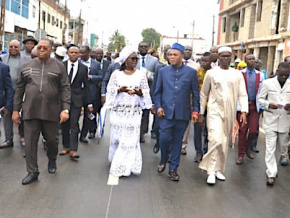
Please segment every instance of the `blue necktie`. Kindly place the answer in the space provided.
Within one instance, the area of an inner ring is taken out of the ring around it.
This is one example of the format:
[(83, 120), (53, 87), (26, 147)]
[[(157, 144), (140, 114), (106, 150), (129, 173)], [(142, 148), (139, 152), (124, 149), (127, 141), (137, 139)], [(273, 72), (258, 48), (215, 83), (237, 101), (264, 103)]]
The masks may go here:
[(145, 58), (146, 57), (142, 56), (142, 67), (146, 68), (145, 67)]

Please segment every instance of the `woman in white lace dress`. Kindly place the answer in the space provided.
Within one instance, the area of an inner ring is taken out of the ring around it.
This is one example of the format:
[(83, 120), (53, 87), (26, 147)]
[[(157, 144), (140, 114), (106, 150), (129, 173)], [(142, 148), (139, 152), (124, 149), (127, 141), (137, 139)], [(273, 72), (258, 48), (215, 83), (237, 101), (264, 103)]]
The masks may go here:
[(126, 46), (120, 53), (120, 60), (122, 64), (120, 68), (112, 73), (107, 89), (106, 98), (106, 107), (111, 109), (110, 118), (111, 129), (109, 155), (109, 160), (111, 163), (110, 173), (115, 176), (128, 176), (132, 173), (137, 175), (141, 173), (142, 165), (142, 158), (140, 146), (140, 129), (142, 114), (142, 109), (150, 109), (152, 105), (149, 93), (149, 88), (145, 72), (136, 69), (137, 61), (137, 53)]

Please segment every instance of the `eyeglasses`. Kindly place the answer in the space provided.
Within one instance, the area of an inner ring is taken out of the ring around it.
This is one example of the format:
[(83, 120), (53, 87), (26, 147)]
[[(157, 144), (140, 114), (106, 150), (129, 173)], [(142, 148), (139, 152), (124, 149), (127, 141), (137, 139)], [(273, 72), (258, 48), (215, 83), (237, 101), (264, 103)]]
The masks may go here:
[(42, 50), (43, 49), (45, 51), (49, 50), (48, 49), (48, 47), (41, 46), (37, 46), (37, 50)]
[(138, 57), (131, 57), (131, 59), (130, 57), (131, 61), (138, 61)]

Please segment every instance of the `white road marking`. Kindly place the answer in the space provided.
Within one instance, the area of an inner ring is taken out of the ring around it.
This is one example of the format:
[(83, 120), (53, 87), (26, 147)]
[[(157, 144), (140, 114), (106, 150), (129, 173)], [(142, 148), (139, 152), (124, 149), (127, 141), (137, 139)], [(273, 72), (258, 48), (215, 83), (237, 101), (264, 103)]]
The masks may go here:
[(107, 185), (118, 185), (119, 181), (119, 177), (117, 177), (111, 174), (109, 174)]
[(110, 205), (111, 199), (112, 194), (113, 186), (111, 186), (109, 198), (107, 206), (106, 214), (106, 218), (108, 218)]

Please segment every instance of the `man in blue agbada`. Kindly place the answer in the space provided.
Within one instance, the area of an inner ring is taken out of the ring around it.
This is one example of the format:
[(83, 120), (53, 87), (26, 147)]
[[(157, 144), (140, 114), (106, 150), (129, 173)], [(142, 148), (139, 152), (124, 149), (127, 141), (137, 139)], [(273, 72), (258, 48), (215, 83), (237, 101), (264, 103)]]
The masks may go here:
[[(169, 173), (169, 178), (173, 181), (179, 181), (179, 176), (176, 172), (180, 162), (180, 155), (182, 144), (182, 139), (185, 131), (188, 125), (188, 121), (191, 119), (193, 123), (197, 122), (200, 104), (199, 103), (199, 97), (198, 80), (196, 72), (193, 68), (184, 65), (182, 61), (184, 53), (184, 46), (177, 43), (174, 43), (168, 55), (170, 65), (159, 70), (158, 78), (154, 96), (154, 101), (157, 113), (160, 118), (160, 135), (159, 139), (161, 151), (161, 160), (158, 166), (158, 173), (164, 172), (167, 162), (170, 156)], [(192, 102), (190, 98), (192, 95)]]

